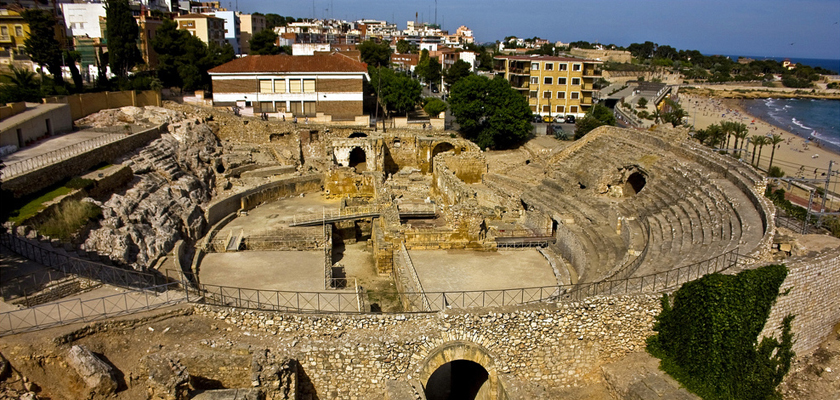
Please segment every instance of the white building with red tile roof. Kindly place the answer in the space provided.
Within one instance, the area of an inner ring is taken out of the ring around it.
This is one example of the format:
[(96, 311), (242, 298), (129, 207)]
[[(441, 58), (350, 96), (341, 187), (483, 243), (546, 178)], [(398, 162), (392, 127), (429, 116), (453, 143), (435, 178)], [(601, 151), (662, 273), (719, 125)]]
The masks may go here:
[(278, 117), (316, 117), (333, 121), (340, 120), (352, 120), (363, 115), (363, 82), (368, 79), (367, 65), (350, 56), (337, 52), (303, 56), (275, 55), (249, 56), (237, 59), (209, 70), (212, 81), (214, 106), (238, 106), (245, 113), (265, 113)]

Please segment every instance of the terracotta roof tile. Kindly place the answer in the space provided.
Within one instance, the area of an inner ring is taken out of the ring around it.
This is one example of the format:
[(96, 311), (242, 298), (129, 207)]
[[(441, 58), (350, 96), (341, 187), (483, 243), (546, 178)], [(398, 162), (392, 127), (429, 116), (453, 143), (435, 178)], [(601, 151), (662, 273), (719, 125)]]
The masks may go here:
[(257, 55), (242, 57), (216, 67), (207, 71), (211, 74), (238, 73), (255, 73), (259, 72), (266, 73), (293, 72), (352, 72), (367, 73), (367, 65), (348, 56), (338, 53), (330, 53), (328, 54), (318, 54), (310, 56), (268, 55)]

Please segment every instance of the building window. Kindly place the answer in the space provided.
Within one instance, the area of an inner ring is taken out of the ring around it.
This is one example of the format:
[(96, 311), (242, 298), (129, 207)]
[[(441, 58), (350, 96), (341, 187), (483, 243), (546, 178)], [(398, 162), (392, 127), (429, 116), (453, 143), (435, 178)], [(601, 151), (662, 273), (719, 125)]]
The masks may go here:
[(556, 111), (557, 113), (561, 113), (565, 112), (565, 106), (559, 105), (557, 106), (556, 107)]
[(290, 85), (290, 93), (301, 93), (301, 80), (297, 79), (294, 79), (289, 81)]
[(537, 98), (537, 91), (530, 91), (529, 96), (531, 98)]
[(537, 85), (539, 82), (539, 78), (537, 77), (531, 77), (530, 82), (532, 84)]
[(20, 37), (24, 36), (22, 27), (20, 26), (16, 26), (15, 29), (15, 35), (19, 37)]
[(561, 91), (557, 93), (557, 98), (560, 99), (565, 99), (565, 95), (566, 93)]
[(262, 93), (272, 93), (272, 81), (269, 79), (265, 80), (259, 80), (259, 92)]
[(315, 84), (315, 80), (313, 79), (306, 79), (304, 80), (303, 81), (303, 92), (306, 93), (315, 93), (316, 89)]
[(530, 108), (532, 113), (536, 112), (536, 105), (530, 105)]
[(567, 78), (558, 78), (558, 85), (566, 85), (567, 83)]
[(577, 113), (578, 111), (578, 107), (576, 106), (570, 106), (570, 113)]
[(304, 115), (308, 117), (312, 117), (316, 116), (316, 102), (312, 101), (307, 101), (303, 103), (304, 107)]
[(546, 63), (545, 66), (545, 70), (549, 71), (553, 70), (553, 63)]
[(544, 77), (544, 84), (549, 85), (553, 84), (553, 78), (551, 77)]
[(580, 71), (581, 69), (581, 64), (573, 64), (573, 71)]
[(550, 106), (548, 105), (543, 105), (543, 107), (542, 111), (546, 113), (550, 113)]
[(543, 97), (545, 99), (551, 99), (552, 92), (550, 91), (545, 91)]
[(579, 99), (579, 92), (571, 92), (571, 97), (569, 98), (574, 99)]
[(562, 63), (558, 64), (558, 70), (561, 71), (566, 71), (568, 67), (568, 64), (566, 63)]
[(279, 80), (275, 80), (274, 83), (274, 93), (286, 93), (286, 81), (285, 79), (281, 79)]
[(572, 85), (580, 85), (580, 78), (572, 78)]
[(279, 102), (276, 102), (275, 105), (275, 111), (279, 113), (285, 113), (286, 111), (286, 103), (283, 101)]
[(9, 34), (8, 27), (4, 26), (0, 27), (0, 35), (4, 36), (8, 36)]
[(532, 63), (531, 65), (531, 69), (534, 70), (539, 70), (539, 63)]

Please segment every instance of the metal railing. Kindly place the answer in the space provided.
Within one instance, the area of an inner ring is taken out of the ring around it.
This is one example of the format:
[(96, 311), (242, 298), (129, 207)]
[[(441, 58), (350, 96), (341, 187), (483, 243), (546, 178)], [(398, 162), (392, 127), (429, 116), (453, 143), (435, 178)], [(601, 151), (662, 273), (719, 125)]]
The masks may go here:
[(26, 332), (74, 323), (95, 321), (157, 308), (182, 302), (189, 301), (185, 292), (178, 290), (170, 290), (180, 285), (176, 282), (97, 298), (87, 299), (78, 298), (49, 303), (23, 309), (8, 312), (0, 313), (0, 336)]
[(75, 279), (74, 275), (69, 275), (63, 272), (50, 269), (46, 269), (40, 271), (0, 281), (0, 297), (5, 302), (15, 301), (22, 304), (30, 305), (30, 297), (39, 293), (52, 287), (58, 282), (66, 281)]
[(271, 311), (310, 313), (314, 312), (323, 313), (360, 313), (360, 302), (357, 298), (359, 294), (358, 290), (342, 291), (334, 290), (327, 292), (303, 292), (245, 288), (200, 284), (199, 288), (203, 298), (202, 302), (209, 305)]
[(107, 265), (62, 254), (52, 249), (39, 246), (27, 239), (8, 233), (0, 233), (0, 244), (22, 256), (40, 264), (54, 269), (68, 275), (76, 275), (116, 286), (135, 289), (155, 286), (167, 283), (167, 279), (161, 276)]
[(119, 140), (125, 138), (126, 134), (104, 134), (104, 135), (81, 142), (77, 143), (23, 160), (6, 164), (5, 168), (0, 173), (0, 179), (6, 179), (32, 171), (70, 158), (88, 151)]
[(411, 285), (413, 286), (414, 292), (401, 293), (400, 296), (404, 302), (404, 304), (413, 304), (417, 303), (417, 307), (412, 307), (411, 310), (426, 311), (432, 311), (432, 309), (428, 299), (425, 294), (421, 282), (408, 252), (403, 241), (398, 250), (398, 261), (402, 264), (403, 268), (400, 270), (405, 270), (408, 274), (408, 278)]
[(345, 219), (349, 219), (380, 216), (381, 210), (375, 206), (361, 206), (357, 207), (346, 207), (341, 209), (323, 210), (322, 213), (315, 213), (299, 215), (294, 215), (292, 224), (289, 226), (297, 226), (316, 223), (320, 223)]

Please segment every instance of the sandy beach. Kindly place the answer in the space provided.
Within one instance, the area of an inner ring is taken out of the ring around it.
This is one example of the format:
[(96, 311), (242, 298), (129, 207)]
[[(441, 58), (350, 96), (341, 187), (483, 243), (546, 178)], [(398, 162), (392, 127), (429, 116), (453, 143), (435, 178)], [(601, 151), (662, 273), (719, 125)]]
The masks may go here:
[[(732, 121), (744, 123), (749, 129), (749, 136), (758, 135), (780, 134), (784, 140), (778, 146), (776, 150), (773, 165), (779, 167), (785, 172), (785, 176), (793, 176), (809, 178), (824, 178), (830, 159), (834, 161), (833, 171), (840, 171), (840, 154), (827, 150), (812, 142), (809, 143), (806, 139), (774, 126), (747, 113), (738, 106), (738, 100), (681, 94), (680, 99), (682, 106), (688, 113), (688, 123), (693, 125), (698, 129), (704, 129), (710, 125), (722, 121)], [(759, 168), (766, 171), (768, 167), (772, 150), (770, 145), (765, 145), (761, 151), (761, 159), (758, 164)], [(752, 157), (752, 146), (748, 145), (743, 157), (748, 163)], [(730, 147), (734, 146), (734, 136), (730, 141)]]

